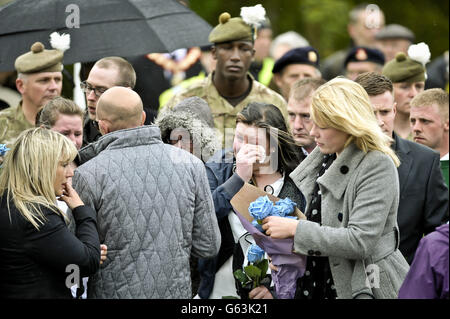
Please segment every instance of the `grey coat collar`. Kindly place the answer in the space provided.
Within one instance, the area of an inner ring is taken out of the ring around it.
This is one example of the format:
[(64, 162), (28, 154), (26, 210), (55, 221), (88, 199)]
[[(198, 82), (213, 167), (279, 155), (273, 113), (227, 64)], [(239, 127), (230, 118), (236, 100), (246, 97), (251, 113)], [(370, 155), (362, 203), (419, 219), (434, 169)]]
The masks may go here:
[[(353, 172), (365, 156), (364, 152), (359, 149), (353, 142), (343, 150), (343, 151), (336, 159), (324, 175), (317, 179), (317, 182), (322, 186), (331, 192), (334, 197), (338, 199), (342, 197), (348, 184)], [(301, 190), (306, 186), (305, 192), (311, 192), (313, 189), (312, 185), (313, 185), (322, 163), (323, 155), (317, 146), (312, 153), (305, 158), (301, 163), (290, 175), (291, 178)], [(304, 179), (304, 183), (301, 189), (300, 185)]]
[(160, 129), (156, 126), (150, 125), (148, 126), (142, 126), (134, 128), (120, 130), (106, 134), (97, 141), (86, 146), (79, 151), (79, 158), (76, 164), (81, 165), (96, 156), (105, 149), (114, 149), (133, 146), (151, 144), (162, 143)]

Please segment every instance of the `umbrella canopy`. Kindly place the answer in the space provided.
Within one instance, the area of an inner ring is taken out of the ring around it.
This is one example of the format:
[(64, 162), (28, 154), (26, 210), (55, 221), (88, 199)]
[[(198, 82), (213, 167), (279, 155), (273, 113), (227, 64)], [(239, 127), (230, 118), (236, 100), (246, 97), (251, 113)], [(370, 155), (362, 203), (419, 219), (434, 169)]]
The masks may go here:
[(0, 8), (0, 71), (13, 70), (15, 59), (20, 55), (29, 51), (32, 44), (37, 41), (42, 42), (47, 49), (51, 48), (49, 41), (49, 35), (55, 31), (71, 35), (71, 48), (64, 53), (64, 64), (94, 61), (106, 56), (120, 56), (125, 57), (158, 52), (170, 52), (176, 49), (209, 45), (208, 36), (212, 29), (210, 25), (191, 10), (174, 0), (97, 0), (93, 1), (83, 0), (17, 0)]

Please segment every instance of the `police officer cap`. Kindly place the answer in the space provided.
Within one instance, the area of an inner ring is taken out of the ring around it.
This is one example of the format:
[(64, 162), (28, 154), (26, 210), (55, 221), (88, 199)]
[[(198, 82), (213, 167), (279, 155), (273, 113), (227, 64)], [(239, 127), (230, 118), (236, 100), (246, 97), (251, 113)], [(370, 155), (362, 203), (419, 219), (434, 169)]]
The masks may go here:
[(310, 46), (302, 47), (292, 49), (287, 52), (280, 58), (276, 61), (273, 68), (272, 73), (278, 73), (282, 71), (287, 65), (294, 64), (305, 64), (313, 66), (319, 69), (319, 54), (314, 48)]
[(383, 53), (377, 49), (375, 49), (364, 47), (359, 46), (351, 49), (348, 53), (345, 60), (344, 64), (345, 68), (349, 62), (372, 62), (380, 65), (383, 66), (385, 62), (385, 58)]
[(379, 31), (375, 36), (376, 40), (393, 39), (405, 39), (410, 41), (413, 42), (415, 41), (415, 36), (413, 32), (409, 29), (401, 25), (397, 24), (389, 24)]

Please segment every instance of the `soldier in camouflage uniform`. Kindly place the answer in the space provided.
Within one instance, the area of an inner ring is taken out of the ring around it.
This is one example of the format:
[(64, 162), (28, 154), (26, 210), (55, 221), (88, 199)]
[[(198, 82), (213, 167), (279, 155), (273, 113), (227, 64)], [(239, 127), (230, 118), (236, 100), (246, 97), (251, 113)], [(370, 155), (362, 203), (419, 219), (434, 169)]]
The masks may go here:
[(15, 68), (18, 73), (18, 77), (16, 81), (17, 88), (21, 95), (22, 99), (17, 106), (6, 108), (0, 112), (0, 144), (5, 144), (10, 148), (21, 132), (29, 128), (34, 127), (38, 111), (51, 99), (61, 94), (62, 86), (62, 65), (63, 51), (59, 50), (46, 50), (42, 43), (36, 42), (31, 47), (30, 51), (18, 57), (15, 62)]
[(255, 80), (248, 71), (255, 52), (253, 48), (255, 29), (244, 21), (241, 17), (233, 18), (227, 13), (222, 13), (219, 18), (219, 24), (212, 31), (209, 36), (209, 41), (213, 43), (212, 54), (217, 63), (215, 71), (202, 81), (191, 86), (173, 97), (163, 108), (172, 108), (185, 98), (197, 96), (207, 101), (213, 114), (215, 127), (222, 133), (223, 139), (223, 148), (230, 148), (232, 144), (236, 122), (236, 115), (251, 102), (269, 103), (278, 107), (287, 120), (287, 105), (283, 97)]

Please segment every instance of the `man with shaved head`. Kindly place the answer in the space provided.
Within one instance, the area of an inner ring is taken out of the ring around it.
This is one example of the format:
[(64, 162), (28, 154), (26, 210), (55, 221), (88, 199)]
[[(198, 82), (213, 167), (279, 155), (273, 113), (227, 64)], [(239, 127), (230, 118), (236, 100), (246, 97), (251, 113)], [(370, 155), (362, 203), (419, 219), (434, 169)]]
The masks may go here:
[(189, 260), (191, 255), (201, 258), (211, 258), (218, 253), (220, 245), (220, 234), (204, 165), (198, 158), (183, 150), (162, 142), (159, 128), (155, 126), (143, 126), (145, 118), (141, 99), (137, 93), (127, 87), (111, 87), (102, 94), (98, 101), (95, 120), (103, 137), (80, 150), (80, 164), (73, 178), (73, 185), (85, 203), (96, 210), (100, 241), (108, 247), (108, 257), (97, 273), (89, 278), (88, 298), (185, 299), (192, 298)]
[(123, 87), (112, 87), (105, 92), (100, 98), (98, 102), (96, 116), (95, 120), (102, 135), (119, 130), (141, 126), (145, 123), (146, 114), (143, 110), (143, 104), (139, 95), (131, 89)]

